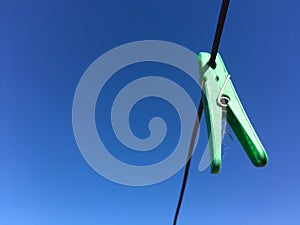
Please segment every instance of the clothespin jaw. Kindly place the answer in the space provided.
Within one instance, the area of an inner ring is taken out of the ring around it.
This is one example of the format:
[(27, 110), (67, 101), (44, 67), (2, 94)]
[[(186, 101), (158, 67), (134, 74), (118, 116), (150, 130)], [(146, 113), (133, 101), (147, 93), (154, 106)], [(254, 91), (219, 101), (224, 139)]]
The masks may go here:
[(220, 55), (218, 54), (216, 58), (216, 65), (215, 69), (211, 68), (208, 64), (210, 57), (210, 53), (201, 52), (199, 55), (199, 62), (200, 80), (204, 110), (208, 132), (210, 153), (211, 153), (211, 173), (219, 173), (221, 165), (222, 128), (222, 119), (226, 119), (240, 142), (251, 161), (255, 166), (259, 167), (266, 166), (268, 159), (267, 154), (263, 146), (253, 128), (241, 103), (230, 79), (230, 77), (222, 60)]

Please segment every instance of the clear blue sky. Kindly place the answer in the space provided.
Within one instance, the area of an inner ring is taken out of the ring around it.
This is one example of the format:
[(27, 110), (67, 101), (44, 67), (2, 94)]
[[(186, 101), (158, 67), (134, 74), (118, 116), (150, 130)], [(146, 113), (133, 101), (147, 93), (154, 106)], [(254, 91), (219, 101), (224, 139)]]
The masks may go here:
[[(110, 182), (93, 171), (81, 156), (75, 141), (72, 128), (72, 103), (76, 87), (83, 73), (92, 62), (103, 53), (118, 45), (137, 40), (154, 39), (169, 41), (182, 45), (196, 53), (210, 50), (217, 21), (221, 1), (204, 0), (179, 2), (173, 1), (116, 1), (58, 1), (54, 0), (36, 1), (2, 1), (0, 3), (0, 119), (0, 224), (7, 225), (97, 225), (161, 225), (172, 224), (183, 174), (182, 170), (166, 182), (146, 187), (127, 187)], [(297, 164), (300, 156), (299, 145), (299, 102), (300, 92), (298, 78), (300, 74), (299, 58), (300, 48), (299, 1), (269, 1), (231, 1), (220, 50), (240, 96), (251, 120), (269, 153), (269, 164), (264, 168), (259, 169), (252, 166), (236, 138), (227, 141), (228, 148), (220, 175), (212, 175), (207, 171), (198, 173), (198, 165), (206, 143), (205, 137), (200, 137), (200, 141), (193, 159), (186, 192), (178, 225), (300, 225), (300, 177)], [(202, 120), (201, 129), (206, 129)], [(170, 146), (175, 144), (170, 140)]]

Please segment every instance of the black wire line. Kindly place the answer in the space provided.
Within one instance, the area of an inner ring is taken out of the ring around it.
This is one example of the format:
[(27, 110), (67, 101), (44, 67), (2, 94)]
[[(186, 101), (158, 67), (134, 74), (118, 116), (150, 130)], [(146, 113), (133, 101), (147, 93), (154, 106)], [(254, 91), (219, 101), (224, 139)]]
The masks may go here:
[(219, 15), (218, 24), (216, 30), (213, 44), (211, 52), (211, 56), (209, 61), (208, 63), (211, 68), (215, 69), (216, 65), (215, 61), (219, 46), (221, 38), (224, 25), (226, 18), (227, 13), (230, 0), (223, 0), (220, 13)]
[(195, 122), (191, 139), (189, 149), (186, 166), (185, 165), (185, 169), (183, 181), (180, 194), (179, 199), (177, 206), (176, 211), (174, 218), (173, 225), (176, 225), (180, 209), (181, 205), (185, 190), (187, 180), (190, 167), (191, 160), (194, 147), (195, 140), (197, 135), (197, 133), (203, 110), (203, 106), (202, 97), (198, 108), (197, 117), (195, 121)]
[[(197, 135), (198, 128), (200, 123), (203, 110), (203, 106), (202, 97), (198, 108), (198, 115), (195, 122), (192, 136), (189, 148), (188, 156), (184, 174), (183, 181), (177, 206), (174, 218), (173, 225), (176, 225), (184, 194), (187, 180), (189, 172), (192, 155), (194, 147), (195, 140)], [(230, 0), (223, 0), (216, 30), (213, 44), (211, 52), (211, 56), (209, 61), (208, 64), (211, 68), (216, 69), (216, 65), (215, 61), (219, 46), (226, 17)]]

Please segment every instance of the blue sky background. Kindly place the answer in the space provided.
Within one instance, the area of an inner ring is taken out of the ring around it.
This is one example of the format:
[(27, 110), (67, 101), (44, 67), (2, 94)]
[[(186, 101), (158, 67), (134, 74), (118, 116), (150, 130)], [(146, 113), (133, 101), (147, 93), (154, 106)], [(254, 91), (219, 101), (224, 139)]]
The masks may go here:
[[(111, 182), (103, 178), (91, 169), (81, 156), (74, 138), (72, 128), (72, 102), (76, 87), (83, 73), (92, 62), (103, 53), (121, 44), (144, 39), (155, 39), (173, 42), (184, 46), (196, 53), (200, 51), (210, 51), (221, 2), (205, 0), (180, 2), (172, 1), (56, 1), (2, 1), (0, 3), (0, 97), (1, 101), (0, 118), (0, 224), (7, 225), (54, 225), (100, 224), (107, 225), (149, 225), (172, 224), (183, 174), (182, 170), (166, 182), (146, 187), (126, 187)], [(300, 186), (298, 168), (299, 156), (299, 102), (300, 92), (298, 79), (300, 71), (299, 57), (300, 49), (299, 1), (232, 1), (230, 7), (220, 48), (221, 53), (246, 110), (269, 155), (269, 163), (266, 168), (259, 169), (252, 166), (236, 138), (226, 141), (227, 149), (220, 175), (211, 175), (208, 170), (203, 173), (198, 172), (198, 165), (206, 144), (206, 135), (202, 136), (193, 159), (185, 197), (178, 224), (193, 225), (205, 224), (240, 225), (300, 225)], [(142, 136), (145, 131), (133, 123), (133, 129)], [(169, 69), (158, 66), (162, 74), (168, 74)], [(155, 160), (165, 156), (162, 150), (155, 156)], [(143, 67), (136, 67), (137, 73), (144, 74)], [(149, 106), (150, 115), (157, 113)], [(205, 124), (202, 120), (201, 127), (205, 134)], [(163, 103), (149, 101), (150, 105)], [(169, 146), (175, 145), (170, 137)], [(137, 115), (142, 108), (136, 107)]]

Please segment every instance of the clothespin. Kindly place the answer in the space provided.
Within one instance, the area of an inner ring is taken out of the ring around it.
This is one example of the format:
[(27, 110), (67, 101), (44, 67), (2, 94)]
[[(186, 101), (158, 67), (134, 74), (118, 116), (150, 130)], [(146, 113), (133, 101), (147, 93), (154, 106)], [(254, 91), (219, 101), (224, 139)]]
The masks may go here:
[(222, 128), (222, 119), (226, 119), (240, 142), (251, 161), (256, 167), (262, 167), (266, 165), (268, 160), (267, 154), (263, 146), (253, 128), (241, 103), (236, 92), (229, 75), (223, 62), (220, 55), (218, 53), (215, 62), (215, 67), (214, 69), (209, 65), (210, 55), (211, 54), (202, 52), (199, 55), (199, 62), (200, 80), (204, 110), (208, 132), (210, 153), (211, 153), (211, 173), (219, 173), (221, 165)]

